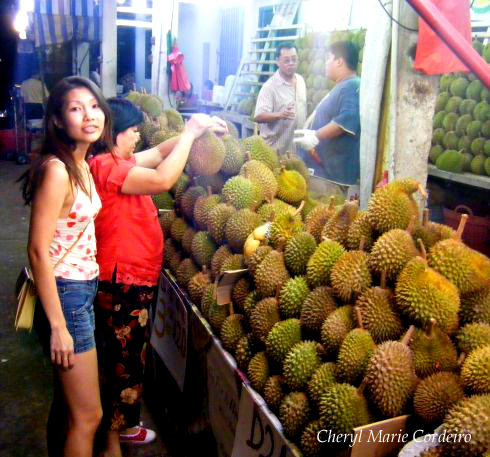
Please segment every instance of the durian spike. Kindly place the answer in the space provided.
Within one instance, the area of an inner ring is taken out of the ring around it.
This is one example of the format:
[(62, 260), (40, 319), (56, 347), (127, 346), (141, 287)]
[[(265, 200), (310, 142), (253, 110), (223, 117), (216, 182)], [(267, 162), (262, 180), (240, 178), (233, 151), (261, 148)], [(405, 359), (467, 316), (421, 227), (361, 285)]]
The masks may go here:
[(458, 366), (462, 366), (466, 356), (466, 353), (464, 352), (462, 352), (459, 357), (458, 360)]
[(361, 235), (360, 240), (359, 247), (359, 251), (364, 251), (364, 247), (365, 245), (366, 239), (365, 235)]
[(411, 325), (405, 334), (401, 342), (403, 345), (407, 346), (409, 343), (412, 337), (415, 330), (415, 326), (413, 325)]
[(386, 281), (387, 273), (386, 268), (382, 270), (380, 282), (380, 286), (382, 289), (386, 289)]
[(456, 233), (453, 238), (457, 240), (461, 240), (464, 230), (466, 224), (468, 219), (468, 214), (462, 214), (461, 217), (459, 225), (457, 229)]
[(423, 186), (419, 183), (417, 186), (417, 188), (420, 193), (424, 199), (427, 199), (427, 193)]
[(427, 227), (427, 226), (429, 222), (429, 210), (428, 208), (424, 208), (423, 213), (422, 223), (423, 227)]
[(423, 242), (420, 238), (417, 238), (417, 243), (419, 244), (419, 248), (421, 255), (421, 257), (425, 260), (427, 260), (427, 254), (424, 243)]
[(406, 231), (412, 235), (414, 233), (417, 221), (417, 217), (415, 215), (411, 217), (408, 227), (407, 226)]
[(358, 328), (362, 329), (364, 328), (363, 326), (362, 313), (359, 307), (357, 306), (355, 306), (355, 310), (357, 318), (358, 324)]
[(302, 210), (304, 206), (305, 202), (303, 199), (300, 204), (300, 205), (295, 212), (294, 211), (293, 217), (296, 217)]

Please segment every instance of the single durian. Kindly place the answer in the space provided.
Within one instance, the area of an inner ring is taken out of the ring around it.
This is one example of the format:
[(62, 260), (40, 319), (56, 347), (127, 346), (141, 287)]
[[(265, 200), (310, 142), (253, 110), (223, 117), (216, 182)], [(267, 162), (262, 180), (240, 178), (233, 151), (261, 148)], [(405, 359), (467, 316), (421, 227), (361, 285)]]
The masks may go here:
[(272, 297), (271, 297), (260, 300), (251, 312), (250, 317), (250, 325), (254, 336), (259, 340), (265, 343), (267, 340), (267, 336), (275, 324), (280, 321), (279, 306), (277, 300)]
[(324, 429), (329, 430), (336, 434), (352, 434), (354, 428), (364, 425), (370, 422), (371, 417), (369, 412), (367, 400), (355, 387), (348, 384), (334, 384), (323, 393), (320, 400), (320, 420)]
[(308, 383), (307, 390), (309, 396), (313, 403), (318, 405), (322, 395), (329, 387), (333, 386), (336, 382), (336, 374), (337, 370), (335, 362), (326, 362), (321, 365), (316, 369)]
[(409, 345), (413, 355), (414, 366), (416, 373), (420, 378), (424, 378), (439, 371), (455, 371), (458, 367), (458, 358), (456, 349), (449, 336), (434, 325), (436, 321), (433, 321), (427, 330), (416, 329)]
[(197, 304), (201, 303), (202, 296), (205, 286), (210, 285), (210, 280), (208, 271), (204, 267), (203, 271), (199, 272), (192, 277), (189, 282), (187, 288), (191, 299), (193, 303)]
[(325, 286), (321, 286), (312, 290), (308, 295), (304, 301), (300, 316), (301, 326), (307, 331), (316, 336), (319, 336), (321, 329), (323, 323), (330, 314), (335, 310), (337, 306), (333, 296), (333, 292), (331, 288)]
[(283, 254), (277, 251), (272, 251), (264, 258), (257, 268), (254, 277), (257, 291), (261, 297), (270, 297), (276, 295), (278, 288), (281, 288), (289, 278), (289, 275), (285, 266)]
[(490, 285), (470, 294), (461, 295), (461, 304), (460, 315), (462, 323), (479, 322), (490, 324)]
[(476, 395), (463, 399), (452, 407), (444, 418), (444, 425), (447, 436), (452, 436), (460, 438), (450, 441), (446, 440), (442, 443), (443, 453), (444, 457), (464, 457), (468, 456), (480, 457), (484, 457), (490, 448), (490, 394)]
[(357, 214), (359, 206), (358, 200), (354, 200), (345, 203), (337, 212), (337, 213), (330, 218), (325, 225), (321, 233), (322, 238), (325, 237), (338, 242), (347, 248), (347, 239), (349, 228)]
[(301, 276), (296, 276), (296, 277), (288, 279), (281, 289), (279, 300), (279, 304), (281, 315), (284, 319), (293, 318), (300, 318), (302, 307), (304, 302), (310, 291), (307, 283), (305, 277)]
[(207, 220), (207, 229), (212, 238), (219, 244), (225, 243), (226, 239), (225, 231), (227, 223), (232, 214), (236, 212), (235, 208), (230, 205), (224, 203), (220, 203), (213, 208), (212, 208), (208, 215)]
[(307, 185), (305, 180), (301, 174), (294, 170), (282, 170), (277, 178), (278, 187), (277, 194), (278, 198), (290, 204), (297, 204), (305, 198), (307, 193)]
[(329, 205), (323, 204), (319, 204), (310, 212), (306, 218), (305, 223), (306, 228), (307, 232), (314, 236), (318, 244), (323, 240), (321, 235), (323, 228), (331, 217), (335, 214), (335, 197), (331, 196)]
[(464, 391), (459, 376), (453, 373), (447, 372), (438, 372), (426, 378), (419, 383), (414, 394), (414, 407), (415, 413), (423, 419), (427, 423), (435, 426), (441, 424), (449, 410), (464, 397)]
[(194, 206), (199, 196), (207, 196), (207, 191), (203, 187), (199, 186), (191, 186), (184, 192), (181, 198), (180, 202), (180, 206), (183, 214), (189, 221), (193, 221), (194, 213)]
[(278, 156), (276, 151), (266, 144), (263, 138), (258, 135), (254, 135), (249, 137), (242, 140), (242, 144), (245, 151), (249, 153), (250, 159), (258, 160), (263, 162), (272, 170), (273, 170), (279, 167), (279, 161)]
[(253, 388), (259, 393), (263, 393), (266, 383), (270, 375), (269, 363), (267, 358), (266, 351), (261, 351), (263, 352), (259, 352), (252, 357), (248, 365), (247, 374)]
[(225, 147), (220, 138), (210, 131), (208, 131), (196, 139), (194, 141), (189, 152), (188, 163), (192, 174), (198, 176), (208, 176), (216, 174), (220, 169), (222, 167), (225, 156)]
[(307, 280), (310, 287), (313, 288), (320, 286), (329, 284), (331, 271), (335, 264), (345, 252), (344, 247), (337, 242), (327, 239), (320, 243), (310, 258), (307, 264)]
[(250, 210), (245, 208), (235, 212), (230, 215), (226, 223), (225, 232), (225, 237), (230, 248), (237, 253), (243, 252), (244, 244), (249, 234), (263, 222), (261, 217), (257, 214)]
[(317, 245), (315, 238), (310, 234), (305, 232), (301, 232), (294, 235), (287, 241), (284, 252), (284, 257), (287, 268), (292, 275), (305, 275), (308, 261), (309, 259), (316, 249)]
[(199, 270), (195, 264), (190, 258), (185, 258), (180, 264), (177, 269), (176, 273), (176, 277), (177, 281), (182, 288), (187, 288), (188, 284), (190, 280)]
[(235, 353), (235, 350), (239, 340), (245, 335), (245, 319), (243, 315), (237, 314), (232, 314), (225, 319), (221, 327), (220, 335), (223, 343), (224, 348), (233, 354)]
[(490, 345), (490, 324), (479, 322), (469, 323), (461, 328), (456, 336), (456, 338), (459, 350), (467, 354), (476, 349), (483, 346)]
[(321, 341), (325, 350), (329, 356), (336, 356), (344, 339), (350, 331), (356, 327), (356, 319), (353, 306), (345, 305), (332, 312), (323, 323), (321, 329)]
[(310, 341), (302, 341), (304, 342), (297, 343), (289, 352), (284, 360), (283, 367), (283, 371), (286, 385), (293, 390), (300, 390), (305, 387), (313, 374), (321, 363), (320, 357), (317, 350), (317, 343)]
[(308, 399), (304, 392), (291, 392), (284, 397), (279, 407), (279, 418), (283, 427), (284, 432), (286, 436), (292, 439), (298, 436), (302, 431), (304, 427), (308, 422), (310, 409)]
[(429, 325), (432, 319), (435, 319), (439, 327), (447, 333), (452, 334), (458, 329), (458, 313), (460, 306), (460, 300), (457, 288), (443, 276), (429, 266), (424, 258), (418, 256), (409, 261), (398, 276), (395, 290), (396, 304), (401, 313), (412, 321), (423, 327)]
[(242, 312), (244, 311), (244, 303), (247, 296), (252, 290), (253, 286), (252, 280), (247, 276), (241, 278), (233, 285), (232, 292), (232, 300), (236, 307)]
[(345, 246), (350, 250), (358, 249), (361, 239), (364, 238), (364, 251), (370, 252), (374, 242), (373, 229), (369, 220), (368, 212), (364, 211), (359, 211), (353, 221), (349, 226), (346, 239)]
[(256, 160), (249, 160), (243, 164), (239, 172), (240, 175), (248, 179), (261, 189), (262, 195), (267, 201), (271, 201), (276, 195), (278, 188), (278, 184), (274, 174), (267, 165), (260, 161)]
[(198, 197), (195, 203), (193, 212), (194, 216), (194, 220), (198, 226), (202, 230), (207, 230), (207, 226), (208, 218), (210, 211), (220, 203), (221, 203), (221, 197), (218, 195), (207, 195)]
[(278, 375), (275, 375), (268, 378), (264, 388), (264, 399), (269, 407), (272, 411), (277, 413), (280, 405), (286, 394), (285, 390), (284, 390), (282, 377)]
[(225, 202), (231, 205), (237, 209), (242, 209), (247, 208), (253, 210), (258, 207), (263, 200), (264, 197), (260, 188), (250, 180), (242, 176), (238, 175), (231, 178), (227, 181), (223, 187), (222, 192)]
[(197, 232), (193, 229), (195, 228), (189, 226), (185, 231), (182, 237), (181, 244), (183, 250), (186, 254), (191, 255), (192, 251), (192, 241), (194, 237)]
[(211, 270), (213, 278), (217, 277), (221, 269), (222, 265), (225, 260), (233, 255), (228, 246), (224, 245), (218, 248), (213, 255), (211, 262)]
[(235, 348), (235, 356), (237, 363), (238, 367), (245, 372), (247, 371), (248, 365), (251, 359), (255, 353), (256, 346), (255, 339), (251, 333), (243, 336), (239, 339)]
[(416, 191), (420, 191), (424, 196), (425, 193), (418, 182), (410, 179), (400, 179), (392, 182), (381, 188), (377, 189), (370, 199), (368, 206), (368, 215), (371, 225), (378, 231), (383, 233), (393, 229), (406, 229), (414, 216), (418, 217), (418, 208), (413, 196)]
[(480, 394), (490, 394), (490, 345), (486, 345), (478, 348), (469, 353), (465, 359), (461, 371), (461, 378), (466, 389), (473, 393)]
[(225, 154), (222, 166), (220, 171), (226, 175), (233, 176), (238, 174), (243, 164), (245, 159), (245, 155), (242, 147), (238, 140), (231, 135), (226, 135), (222, 137), (222, 141), (225, 147)]
[(270, 358), (278, 362), (283, 362), (284, 359), (293, 346), (301, 341), (301, 327), (298, 319), (287, 319), (287, 320), (276, 322), (266, 336), (266, 344), (267, 352)]
[(460, 238), (467, 220), (467, 215), (463, 213), (455, 238), (440, 241), (431, 248), (428, 255), (428, 259), (429, 265), (448, 279), (456, 286), (461, 294), (470, 294), (488, 285), (490, 276), (490, 259), (483, 254), (472, 249), (461, 242)]
[(404, 413), (417, 385), (417, 381), (411, 352), (404, 342), (391, 341), (387, 341), (378, 346), (369, 361), (365, 378), (370, 399), (383, 416), (390, 417), (395, 417)]

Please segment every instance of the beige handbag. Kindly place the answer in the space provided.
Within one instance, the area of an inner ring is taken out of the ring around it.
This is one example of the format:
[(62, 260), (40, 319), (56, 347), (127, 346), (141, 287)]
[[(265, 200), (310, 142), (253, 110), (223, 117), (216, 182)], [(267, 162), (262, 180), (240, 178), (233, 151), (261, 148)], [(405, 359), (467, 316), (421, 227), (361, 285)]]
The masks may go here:
[[(16, 281), (16, 286), (17, 308), (14, 325), (16, 330), (26, 330), (30, 332), (32, 330), (35, 307), (37, 299), (37, 293), (32, 272), (30, 267), (23, 267)], [(65, 258), (72, 250), (82, 237), (89, 224), (87, 224), (80, 235), (60, 259), (56, 263), (53, 268), (55, 269)]]

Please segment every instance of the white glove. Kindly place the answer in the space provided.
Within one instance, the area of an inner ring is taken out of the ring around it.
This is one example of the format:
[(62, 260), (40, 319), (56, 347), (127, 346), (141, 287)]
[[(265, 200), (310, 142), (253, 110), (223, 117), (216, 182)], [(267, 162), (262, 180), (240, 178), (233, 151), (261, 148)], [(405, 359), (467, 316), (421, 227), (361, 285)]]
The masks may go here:
[(319, 143), (319, 139), (317, 138), (315, 130), (305, 129), (294, 130), (295, 137), (293, 139), (293, 143), (300, 145), (304, 150), (309, 151), (316, 147)]

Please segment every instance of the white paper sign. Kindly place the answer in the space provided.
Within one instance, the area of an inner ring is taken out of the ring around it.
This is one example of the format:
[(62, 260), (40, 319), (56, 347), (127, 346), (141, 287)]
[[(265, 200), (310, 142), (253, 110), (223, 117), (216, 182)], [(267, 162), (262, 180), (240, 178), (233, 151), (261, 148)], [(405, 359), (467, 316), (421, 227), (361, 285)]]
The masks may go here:
[(151, 338), (150, 342), (163, 361), (170, 372), (173, 376), (182, 392), (183, 390), (185, 377), (187, 353), (188, 331), (188, 320), (187, 311), (181, 297), (165, 275), (161, 274), (159, 291), (158, 292), (157, 304)]
[(211, 425), (219, 450), (219, 455), (223, 455), (230, 456), (233, 448), (233, 444), (238, 417), (239, 395), (239, 390), (235, 373), (236, 367), (230, 355), (222, 349), (221, 345), (214, 336), (207, 357), (208, 389), (209, 415)]
[(280, 425), (276, 417), (270, 413), (261, 397), (258, 396), (253, 389), (243, 383), (240, 403), (238, 425), (237, 425), (233, 450), (231, 457), (296, 457), (295, 452), (290, 448), (287, 440), (279, 430)]

